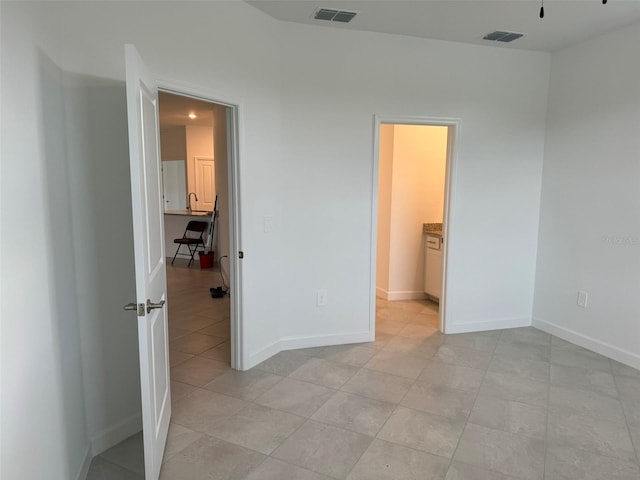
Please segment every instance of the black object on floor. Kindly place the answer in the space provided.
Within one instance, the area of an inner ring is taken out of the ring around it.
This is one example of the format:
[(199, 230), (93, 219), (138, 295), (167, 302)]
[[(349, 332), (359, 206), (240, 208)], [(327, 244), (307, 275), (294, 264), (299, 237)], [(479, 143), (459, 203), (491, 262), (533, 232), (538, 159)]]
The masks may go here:
[(227, 291), (228, 290), (226, 290), (219, 286), (220, 287), (214, 287), (210, 288), (211, 297), (214, 298), (222, 298), (226, 295)]

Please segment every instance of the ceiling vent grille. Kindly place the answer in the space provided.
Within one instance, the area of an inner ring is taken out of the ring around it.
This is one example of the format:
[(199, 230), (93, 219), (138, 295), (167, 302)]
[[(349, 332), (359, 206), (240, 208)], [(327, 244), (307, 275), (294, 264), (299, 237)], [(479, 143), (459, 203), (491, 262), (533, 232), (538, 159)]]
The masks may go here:
[(350, 22), (356, 15), (356, 12), (343, 11), (339, 10), (319, 8), (315, 12), (313, 17), (314, 19), (346, 23)]
[(523, 36), (523, 34), (519, 33), (510, 32), (502, 31), (495, 31), (488, 34), (483, 37), (484, 40), (495, 41), (506, 43), (511, 42)]

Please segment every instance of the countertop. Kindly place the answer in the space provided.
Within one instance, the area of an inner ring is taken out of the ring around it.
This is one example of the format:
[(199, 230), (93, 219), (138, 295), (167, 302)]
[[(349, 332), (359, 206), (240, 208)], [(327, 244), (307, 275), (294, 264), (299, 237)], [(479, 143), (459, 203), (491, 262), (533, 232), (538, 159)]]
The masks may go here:
[(201, 211), (194, 210), (196, 211), (194, 211), (185, 209), (183, 210), (175, 210), (165, 211), (164, 214), (168, 215), (191, 216), (202, 217), (207, 216), (211, 216), (213, 212)]
[(441, 223), (424, 223), (423, 226), (423, 234), (433, 235), (434, 236), (439, 236), (441, 239), (443, 236), (443, 224)]

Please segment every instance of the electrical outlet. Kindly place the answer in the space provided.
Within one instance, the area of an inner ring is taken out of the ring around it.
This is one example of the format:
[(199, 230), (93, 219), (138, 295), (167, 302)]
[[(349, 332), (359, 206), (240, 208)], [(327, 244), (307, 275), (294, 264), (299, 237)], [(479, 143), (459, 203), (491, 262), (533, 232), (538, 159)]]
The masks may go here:
[(264, 233), (268, 233), (272, 232), (274, 227), (273, 222), (273, 215), (264, 215), (263, 219), (264, 225)]
[(317, 306), (326, 306), (327, 304), (327, 291), (323, 289), (317, 291)]
[(585, 308), (587, 307), (588, 297), (588, 293), (585, 291), (580, 290), (578, 293), (577, 305), (580, 307)]

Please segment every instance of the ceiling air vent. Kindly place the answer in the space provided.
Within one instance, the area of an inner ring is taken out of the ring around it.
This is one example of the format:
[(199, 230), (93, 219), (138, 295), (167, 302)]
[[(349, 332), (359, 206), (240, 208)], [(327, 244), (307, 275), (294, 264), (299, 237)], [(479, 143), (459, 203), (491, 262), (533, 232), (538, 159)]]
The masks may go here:
[(313, 17), (314, 19), (346, 23), (350, 22), (356, 15), (356, 12), (343, 11), (331, 9), (318, 8), (315, 12)]
[(507, 43), (511, 42), (523, 36), (523, 34), (511, 32), (501, 31), (495, 31), (488, 34), (483, 37), (484, 40), (495, 41)]

